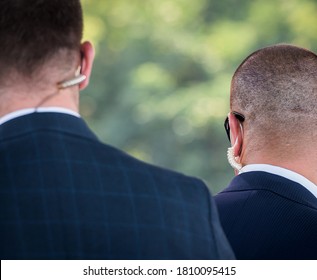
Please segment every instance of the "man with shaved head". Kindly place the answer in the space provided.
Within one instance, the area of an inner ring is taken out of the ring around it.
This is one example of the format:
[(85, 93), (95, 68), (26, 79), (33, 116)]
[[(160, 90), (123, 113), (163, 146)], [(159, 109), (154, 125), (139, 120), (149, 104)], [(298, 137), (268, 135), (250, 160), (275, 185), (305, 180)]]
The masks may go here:
[(216, 196), (216, 201), (220, 214), (221, 222), (238, 259), (317, 259), (317, 147), (317, 56), (309, 50), (290, 45), (281, 44), (263, 48), (253, 53), (244, 60), (234, 74), (231, 85), (230, 110), (225, 126), (232, 147), (228, 149), (228, 160), (235, 170), (236, 176), (227, 188)]

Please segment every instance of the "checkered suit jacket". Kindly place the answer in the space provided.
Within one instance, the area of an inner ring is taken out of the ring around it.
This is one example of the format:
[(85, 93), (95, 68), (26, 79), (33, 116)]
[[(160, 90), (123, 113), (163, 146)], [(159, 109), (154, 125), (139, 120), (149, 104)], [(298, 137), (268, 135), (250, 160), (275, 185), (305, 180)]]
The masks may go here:
[(214, 202), (204, 184), (199, 180), (146, 164), (112, 147), (102, 144), (88, 128), (82, 119), (59, 113), (33, 113), (10, 121), (0, 126), (0, 259), (219, 259), (231, 259), (233, 255), (220, 226)]
[(221, 222), (238, 260), (239, 259), (317, 259), (317, 199), (309, 191), (299, 184), (283, 177), (264, 172), (247, 172), (236, 176), (227, 188), (222, 192), (215, 196), (216, 203), (217, 203)]

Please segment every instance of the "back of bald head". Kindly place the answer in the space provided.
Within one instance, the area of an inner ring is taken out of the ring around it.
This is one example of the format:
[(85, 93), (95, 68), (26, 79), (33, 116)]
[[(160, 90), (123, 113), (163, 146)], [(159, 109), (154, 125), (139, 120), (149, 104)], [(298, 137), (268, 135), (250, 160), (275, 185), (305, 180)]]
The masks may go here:
[(290, 45), (281, 44), (268, 47), (259, 50), (253, 53), (243, 61), (234, 74), (231, 85), (231, 92), (230, 105), (232, 111), (236, 111), (245, 115), (245, 136), (257, 143), (263, 144), (267, 143), (278, 144), (292, 137), (298, 140), (307, 137), (317, 137), (317, 95), (317, 56), (309, 50)]

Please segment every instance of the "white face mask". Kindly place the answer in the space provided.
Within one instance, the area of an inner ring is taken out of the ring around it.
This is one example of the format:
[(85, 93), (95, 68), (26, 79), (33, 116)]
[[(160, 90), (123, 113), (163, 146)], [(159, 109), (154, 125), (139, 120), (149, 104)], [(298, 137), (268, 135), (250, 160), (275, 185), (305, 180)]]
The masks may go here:
[(238, 171), (240, 171), (242, 167), (243, 166), (239, 163), (237, 161), (236, 157), (234, 155), (233, 147), (229, 147), (227, 151), (227, 157), (228, 161), (232, 168)]

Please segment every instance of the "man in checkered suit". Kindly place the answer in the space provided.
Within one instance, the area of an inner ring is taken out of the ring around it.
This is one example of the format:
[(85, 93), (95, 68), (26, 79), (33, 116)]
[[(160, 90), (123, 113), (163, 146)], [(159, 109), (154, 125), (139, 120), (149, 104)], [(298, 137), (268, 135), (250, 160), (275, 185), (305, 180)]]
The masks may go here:
[(79, 92), (88, 85), (94, 54), (90, 42), (81, 43), (82, 27), (82, 12), (79, 0), (35, 0), (31, 2), (26, 0), (0, 0), (0, 35), (1, 41), (0, 64), (0, 253), (1, 259), (232, 259), (233, 254), (220, 226), (214, 202), (206, 186), (202, 181), (144, 163), (115, 148), (101, 143), (89, 129), (78, 113)]

